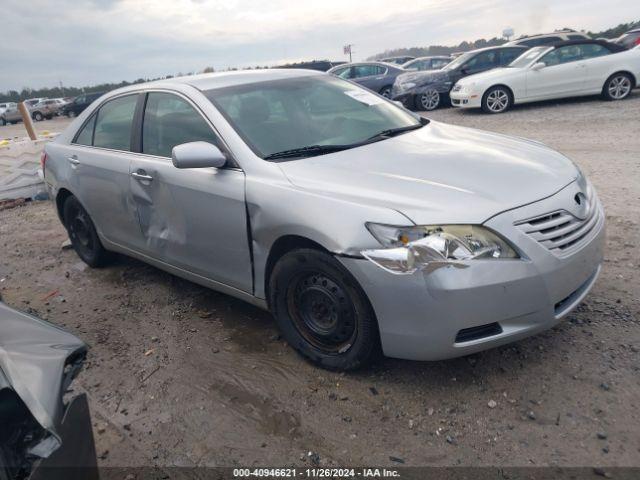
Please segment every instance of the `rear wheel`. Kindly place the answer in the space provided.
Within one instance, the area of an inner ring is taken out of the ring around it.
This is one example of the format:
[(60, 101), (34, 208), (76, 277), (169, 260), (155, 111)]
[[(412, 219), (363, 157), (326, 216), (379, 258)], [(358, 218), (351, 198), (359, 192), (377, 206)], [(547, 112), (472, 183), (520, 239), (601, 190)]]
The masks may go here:
[(69, 110), (67, 113), (67, 116), (70, 118), (72, 118), (76, 116), (75, 112), (73, 110)]
[(416, 108), (426, 111), (432, 111), (436, 109), (440, 106), (441, 100), (440, 94), (436, 89), (431, 89), (421, 94), (416, 96)]
[(33, 115), (33, 119), (36, 121), (42, 121), (44, 118), (43, 114), (40, 112), (35, 112)]
[(79, 257), (91, 267), (99, 267), (104, 265), (108, 259), (108, 253), (104, 248), (101, 243), (94, 225), (89, 215), (75, 196), (69, 196), (65, 201), (63, 208), (63, 215), (65, 226), (67, 229), (71, 243)]
[(628, 73), (616, 73), (608, 78), (603, 88), (603, 97), (607, 100), (613, 101), (617, 100), (621, 100), (629, 96), (633, 88), (633, 79)]
[(269, 301), (272, 312), (286, 340), (302, 355), (323, 368), (335, 370), (353, 370), (367, 365), (377, 357), (380, 351), (379, 338), (376, 319), (366, 296), (353, 277), (337, 260), (327, 253), (311, 249), (299, 249), (285, 254), (277, 263), (271, 275), (269, 285)]
[(505, 87), (497, 86), (491, 88), (483, 95), (482, 102), (482, 109), (484, 112), (493, 114), (506, 112), (510, 108), (513, 102), (512, 93)]

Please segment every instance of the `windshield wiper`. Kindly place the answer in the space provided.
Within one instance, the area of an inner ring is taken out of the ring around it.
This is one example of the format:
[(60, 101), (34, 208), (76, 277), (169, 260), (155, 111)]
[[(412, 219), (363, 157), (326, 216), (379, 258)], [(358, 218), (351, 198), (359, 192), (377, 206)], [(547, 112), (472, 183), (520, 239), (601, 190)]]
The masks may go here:
[(425, 125), (421, 123), (413, 125), (384, 130), (375, 134), (366, 140), (372, 140), (385, 138), (392, 137), (405, 132), (413, 130), (418, 129)]
[(352, 148), (352, 145), (311, 145), (302, 147), (275, 152), (264, 157), (265, 160), (300, 157), (307, 157), (340, 151)]

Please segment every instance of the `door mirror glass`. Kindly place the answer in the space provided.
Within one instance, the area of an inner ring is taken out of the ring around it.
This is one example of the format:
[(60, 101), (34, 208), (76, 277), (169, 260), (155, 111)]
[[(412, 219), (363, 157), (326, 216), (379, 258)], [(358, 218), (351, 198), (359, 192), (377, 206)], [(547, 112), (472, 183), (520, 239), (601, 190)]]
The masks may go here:
[(537, 71), (542, 69), (547, 66), (546, 65), (545, 62), (537, 62), (532, 66), (532, 70)]
[(172, 148), (172, 161), (175, 167), (180, 169), (191, 168), (204, 168), (208, 167), (221, 168), (226, 164), (226, 158), (220, 149), (214, 145), (210, 143), (202, 141), (183, 143)]

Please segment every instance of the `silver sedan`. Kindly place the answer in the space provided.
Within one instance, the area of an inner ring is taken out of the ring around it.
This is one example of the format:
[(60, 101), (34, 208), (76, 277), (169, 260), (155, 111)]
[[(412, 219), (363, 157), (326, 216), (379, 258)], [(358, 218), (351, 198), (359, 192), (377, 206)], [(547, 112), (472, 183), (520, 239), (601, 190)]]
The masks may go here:
[(526, 337), (554, 326), (585, 298), (597, 278), (603, 257), (604, 213), (593, 187), (570, 160), (540, 143), (427, 121), (380, 96), (332, 75), (300, 70), (272, 70), (199, 75), (132, 86), (103, 95), (46, 148), (43, 157), (45, 179), (59, 215), (79, 256), (92, 267), (103, 266), (113, 251), (135, 257), (174, 274), (271, 310), (287, 342), (305, 357), (326, 368), (348, 370), (366, 365), (379, 355), (418, 360), (435, 360), (464, 355)]

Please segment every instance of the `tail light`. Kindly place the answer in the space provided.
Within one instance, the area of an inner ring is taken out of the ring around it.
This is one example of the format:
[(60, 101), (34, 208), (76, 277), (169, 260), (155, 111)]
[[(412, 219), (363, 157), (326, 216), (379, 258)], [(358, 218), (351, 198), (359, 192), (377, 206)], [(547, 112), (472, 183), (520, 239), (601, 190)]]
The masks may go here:
[(639, 37), (635, 39), (634, 44), (636, 46), (640, 45), (640, 35)]
[(48, 160), (48, 156), (46, 152), (43, 149), (43, 151), (40, 158), (40, 162), (43, 174), (44, 176), (45, 172), (45, 168), (46, 162)]

